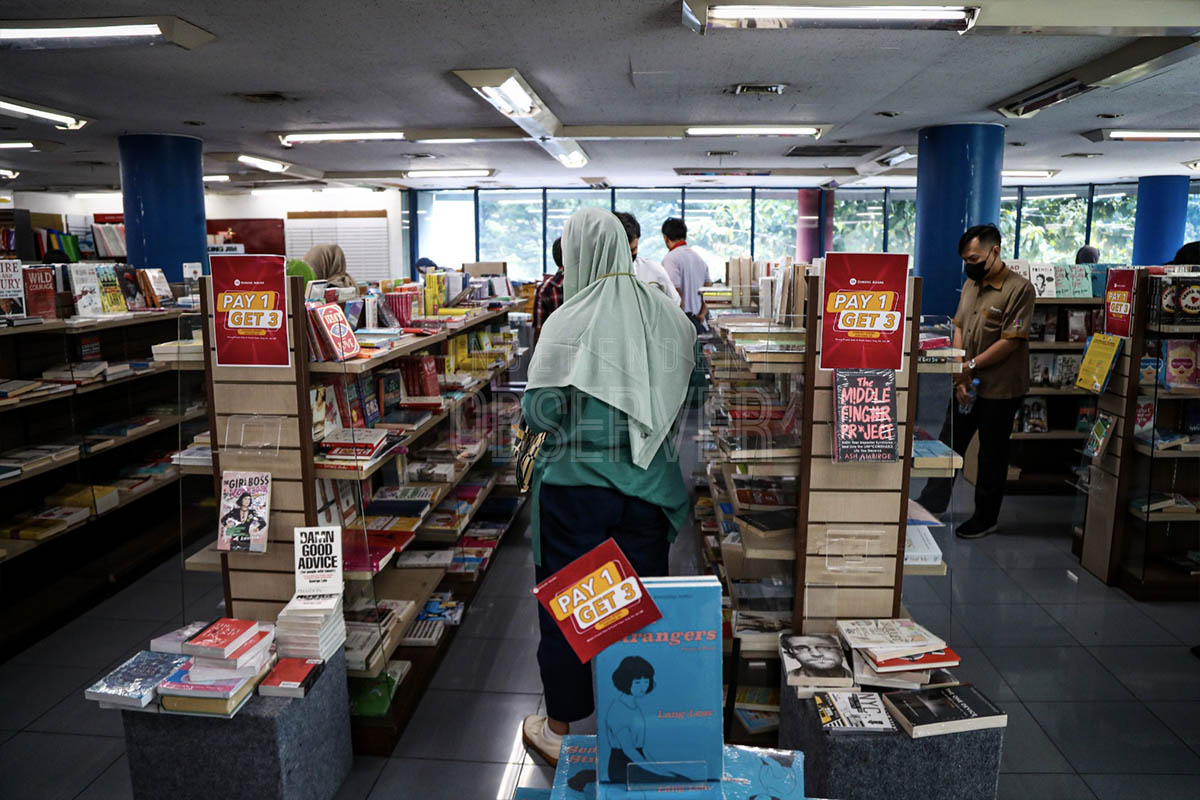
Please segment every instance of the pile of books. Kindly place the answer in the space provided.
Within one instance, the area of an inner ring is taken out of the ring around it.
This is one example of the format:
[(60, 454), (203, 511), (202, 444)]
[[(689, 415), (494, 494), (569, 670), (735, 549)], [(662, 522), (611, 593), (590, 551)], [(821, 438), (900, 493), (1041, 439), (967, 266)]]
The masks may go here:
[(109, 366), (108, 362), (103, 360), (95, 360), (60, 364), (46, 369), (42, 374), (42, 380), (52, 382), (66, 384), (85, 385), (103, 381)]
[(0, 379), (0, 407), (72, 390), (72, 386), (54, 382), (46, 382), (38, 380)]
[(47, 539), (65, 531), (72, 526), (88, 519), (91, 514), (90, 508), (74, 506), (52, 505), (40, 511), (19, 514), (0, 523), (0, 537), (39, 541)]
[(1008, 715), (971, 684), (953, 684), (920, 689), (885, 692), (841, 691), (818, 692), (812, 699), (823, 728), (827, 734), (895, 734), (902, 728), (911, 738), (918, 738), (992, 728), (1006, 727)]
[(868, 619), (864, 620), (838, 620), (838, 633), (851, 650), (853, 662), (853, 677), (858, 685), (902, 689), (916, 689), (953, 682), (946, 670), (959, 666), (960, 658), (944, 641), (919, 624), (907, 619)]
[(472, 580), (477, 580), (488, 567), (500, 540), (508, 526), (507, 522), (475, 520), (467, 528), (454, 546), (452, 559), (447, 572), (461, 574)]
[(352, 427), (354, 428), (341, 428), (326, 433), (315, 461), (320, 467), (353, 470), (369, 466), (375, 461), (388, 455), (398, 445), (399, 440), (394, 433), (386, 429), (366, 428)]
[(153, 360), (163, 362), (204, 362), (203, 340), (197, 339), (173, 340), (152, 345), (151, 350)]
[(757, 686), (743, 686), (738, 687), (735, 697), (734, 715), (746, 732), (752, 735), (772, 732), (779, 729), (780, 693), (778, 688)]
[(326, 662), (346, 641), (346, 627), (342, 614), (342, 594), (337, 594), (323, 595), (295, 595), (281, 611), (276, 622), (276, 648), (281, 658), (318, 659)]

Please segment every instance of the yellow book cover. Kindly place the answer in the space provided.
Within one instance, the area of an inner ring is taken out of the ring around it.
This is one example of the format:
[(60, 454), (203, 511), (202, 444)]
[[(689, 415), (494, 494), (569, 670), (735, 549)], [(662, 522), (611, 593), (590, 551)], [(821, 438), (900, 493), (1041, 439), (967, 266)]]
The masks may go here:
[(251, 678), (229, 698), (188, 697), (172, 695), (160, 695), (160, 701), (163, 709), (170, 711), (222, 715), (229, 715), (253, 691), (274, 665), (276, 659), (273, 655), (255, 676)]
[(1077, 378), (1076, 387), (1097, 394), (1102, 394), (1106, 387), (1121, 346), (1122, 338), (1114, 335), (1097, 333), (1092, 336), (1084, 355)]

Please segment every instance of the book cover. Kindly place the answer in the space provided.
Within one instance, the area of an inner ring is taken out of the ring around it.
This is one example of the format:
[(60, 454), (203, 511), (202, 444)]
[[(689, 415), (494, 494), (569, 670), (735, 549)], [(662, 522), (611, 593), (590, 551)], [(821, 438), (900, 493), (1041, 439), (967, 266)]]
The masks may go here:
[(257, 621), (228, 618), (220, 618), (181, 645), (181, 652), (188, 655), (212, 658), (227, 658), (255, 636), (260, 631)]
[(1097, 333), (1088, 339), (1075, 387), (1101, 395), (1106, 389), (1123, 341), (1120, 337)]
[(323, 662), (315, 659), (281, 658), (258, 686), (259, 694), (265, 696), (290, 697), (303, 697), (316, 681), (323, 670)]
[(1055, 357), (1051, 354), (1035, 353), (1029, 355), (1030, 375), (1030, 386), (1053, 386), (1055, 375)]
[(1057, 297), (1056, 286), (1056, 273), (1053, 265), (1045, 264), (1030, 264), (1030, 280), (1034, 287), (1036, 298), (1053, 298)]
[(724, 764), (721, 785), (724, 800), (758, 800), (765, 797), (774, 800), (805, 800), (804, 766), (804, 754), (799, 751), (750, 747), (737, 745), (725, 745), (724, 750)]
[(1029, 433), (1043, 433), (1048, 431), (1048, 421), (1045, 401), (1036, 397), (1026, 397), (1022, 404), (1022, 432)]
[(104, 308), (100, 296), (100, 285), (96, 266), (85, 264), (68, 264), (70, 282), (76, 316), (85, 317), (98, 317), (104, 313)]
[(1084, 450), (1084, 455), (1090, 457), (1102, 457), (1107, 448), (1115, 422), (1115, 417), (1106, 413), (1099, 413), (1089, 433)]
[(779, 637), (779, 650), (788, 685), (818, 687), (849, 687), (854, 685), (853, 672), (838, 638), (831, 634), (802, 634), (781, 633)]
[(29, 316), (36, 316), (46, 320), (52, 320), (57, 319), (57, 313), (55, 295), (55, 280), (53, 267), (24, 267), (23, 276), (26, 306), (25, 312)]
[(896, 733), (898, 730), (883, 704), (880, 694), (871, 692), (818, 692), (813, 697), (823, 729), (828, 733)]
[(218, 550), (234, 551), (266, 552), (269, 520), (271, 475), (266, 472), (249, 472), (223, 471), (219, 515)]
[(85, 699), (126, 707), (144, 708), (155, 698), (157, 687), (189, 661), (187, 656), (169, 653), (141, 651), (84, 691)]
[(100, 265), (95, 268), (98, 281), (101, 306), (104, 313), (122, 313), (128, 310), (115, 267), (111, 265)]
[(145, 297), (142, 287), (138, 279), (138, 272), (136, 268), (124, 265), (117, 265), (116, 270), (117, 277), (126, 306), (129, 310), (147, 310), (153, 306)]
[(881, 673), (915, 671), (925, 671), (939, 669), (951, 668), (959, 665), (961, 659), (954, 650), (947, 647), (915, 655), (875, 660), (867, 653), (868, 665), (876, 672)]
[(780, 711), (780, 698), (779, 689), (775, 687), (751, 686), (738, 686), (735, 698), (735, 707), (761, 711)]
[(778, 711), (769, 711), (757, 710), (740, 707), (735, 707), (733, 714), (745, 730), (752, 735), (760, 734), (778, 730), (780, 716)]
[(7, 319), (25, 318), (27, 314), (26, 309), (24, 285), (21, 262), (14, 259), (0, 259), (0, 318)]
[(909, 619), (860, 619), (856, 620), (839, 620), (837, 624), (838, 632), (851, 648), (865, 650), (876, 661), (891, 657), (900, 657), (945, 648), (946, 642), (929, 631), (923, 626)]
[(161, 653), (182, 654), (182, 644), (209, 626), (210, 622), (196, 621), (168, 633), (152, 639), (150, 645), (150, 651)]
[(144, 291), (147, 300), (153, 300), (155, 305), (159, 307), (172, 307), (177, 303), (165, 274), (161, 268), (148, 268), (137, 271), (144, 279), (149, 288)]
[(339, 305), (335, 303), (329, 303), (316, 307), (315, 318), (320, 335), (329, 348), (333, 361), (342, 361), (358, 356), (360, 349), (351, 327)]
[(897, 722), (912, 738), (1007, 726), (1007, 716), (970, 683), (922, 690), (889, 692), (883, 695), (883, 702)]
[(615, 642), (594, 656), (598, 771), (602, 781), (625, 785), (720, 780), (722, 765), (722, 696), (721, 584), (714, 577), (693, 579), (651, 578), (645, 582), (647, 592), (661, 612), (661, 618)]
[(566, 735), (563, 739), (558, 762), (555, 772), (551, 796), (552, 800), (594, 800), (597, 795), (597, 737), (593, 735)]
[(587, 663), (600, 651), (661, 617), (660, 611), (614, 540), (608, 539), (537, 585), (533, 590), (534, 595), (559, 626), (571, 647), (582, 663)]

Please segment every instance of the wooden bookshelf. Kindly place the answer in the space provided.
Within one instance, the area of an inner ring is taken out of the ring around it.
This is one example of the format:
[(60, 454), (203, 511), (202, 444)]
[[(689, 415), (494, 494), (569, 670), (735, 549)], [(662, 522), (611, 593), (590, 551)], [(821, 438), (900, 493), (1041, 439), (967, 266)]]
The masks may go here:
[(1016, 432), (1012, 433), (1010, 438), (1014, 440), (1085, 440), (1089, 437), (1089, 432), (1082, 432), (1070, 430), (1051, 430), (1043, 432)]
[(1065, 342), (1029, 341), (1028, 346), (1030, 351), (1083, 351), (1086, 346), (1086, 342)]
[(1081, 305), (1086, 306), (1103, 304), (1103, 298), (1099, 297), (1056, 297), (1052, 298), (1035, 298), (1035, 305)]

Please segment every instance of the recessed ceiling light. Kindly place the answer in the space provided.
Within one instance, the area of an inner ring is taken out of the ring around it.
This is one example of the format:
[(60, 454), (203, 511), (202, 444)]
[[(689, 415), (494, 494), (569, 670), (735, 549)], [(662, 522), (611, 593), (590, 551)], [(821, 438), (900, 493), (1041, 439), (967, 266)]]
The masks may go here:
[(685, 132), (687, 136), (807, 136), (820, 137), (823, 128), (815, 126), (775, 125), (712, 125), (710, 126), (688, 126)]
[(286, 163), (245, 154), (239, 154), (236, 161), (261, 170), (276, 173), (281, 173), (286, 171), (290, 165)]
[(1027, 178), (1034, 179), (1049, 178), (1058, 174), (1062, 170), (1052, 169), (1013, 169), (1009, 170), (1002, 170), (1001, 175), (1005, 178)]
[(1200, 160), (1194, 160), (1196, 161), (1183, 162), (1183, 166), (1184, 166), (1191, 171), (1195, 171), (1200, 170)]
[(913, 29), (943, 29), (964, 32), (973, 26), (979, 12), (978, 7), (923, 5), (874, 5), (842, 6), (778, 3), (732, 4), (693, 4), (703, 10), (698, 14), (693, 9), (691, 0), (684, 0), (684, 24), (700, 33), (707, 29), (728, 28), (788, 28), (795, 27)]
[(731, 157), (737, 155), (738, 151), (734, 150), (706, 150), (706, 156), (711, 157)]
[(398, 130), (388, 131), (310, 132), (278, 134), (279, 140), (281, 144), (288, 147), (301, 143), (344, 142), (375, 141), (388, 141), (405, 140), (405, 132)]
[(442, 169), (410, 170), (405, 172), (405, 177), (410, 178), (464, 178), (489, 177), (496, 173), (494, 169)]
[(33, 149), (35, 146), (32, 141), (0, 141), (0, 149)]
[(230, 175), (226, 174), (211, 174), (203, 176), (203, 182), (210, 183), (222, 183), (231, 181)]
[(22, 119), (33, 118), (54, 123), (59, 129), (76, 130), (85, 126), (89, 120), (56, 110), (22, 101), (4, 97), (0, 97), (0, 114)]
[(1132, 140), (1141, 141), (1179, 141), (1200, 139), (1200, 130), (1131, 130), (1116, 129), (1107, 131), (1107, 138), (1111, 139), (1128, 141)]
[(1077, 193), (1069, 192), (1064, 193), (1045, 194), (1031, 193), (1026, 195), (1026, 200), (1070, 199), (1086, 199)]
[(0, 179), (4, 179), (8, 180), (17, 178), (21, 173), (18, 171), (0, 168)]
[(122, 197), (122, 193), (118, 191), (94, 191), (90, 192), (78, 192), (73, 195), (75, 199), (83, 199), (106, 200), (117, 199)]
[(20, 20), (0, 20), (0, 49), (37, 49), (99, 47), (132, 43), (149, 44), (172, 43), (190, 50), (214, 40), (213, 34), (172, 15), (144, 17)]

